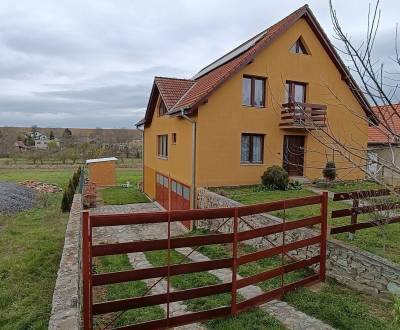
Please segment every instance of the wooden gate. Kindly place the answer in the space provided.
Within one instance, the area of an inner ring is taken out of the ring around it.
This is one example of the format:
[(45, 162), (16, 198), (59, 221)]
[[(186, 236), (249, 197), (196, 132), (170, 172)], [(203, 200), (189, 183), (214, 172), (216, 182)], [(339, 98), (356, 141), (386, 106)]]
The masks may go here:
[[(83, 212), (82, 248), (84, 330), (93, 329), (93, 316), (162, 304), (166, 304), (167, 310), (165, 318), (121, 327), (117, 329), (153, 329), (166, 328), (203, 321), (213, 318), (230, 315), (235, 315), (249, 308), (280, 297), (284, 294), (299, 287), (325, 279), (327, 219), (327, 193), (321, 195), (262, 204), (228, 208), (186, 210), (127, 214), (114, 214), (92, 215), (87, 211)], [(168, 250), (168, 262), (166, 266), (98, 274), (92, 274), (92, 261), (94, 257), (147, 251)], [(119, 243), (92, 245), (92, 229), (98, 227), (124, 225), (141, 225), (163, 223), (166, 227), (166, 238)], [(147, 279), (151, 278), (166, 278), (168, 284), (165, 293), (94, 303), (92, 299), (92, 287)], [(248, 221), (246, 217), (252, 215), (320, 203), (320, 210), (317, 215), (309, 218), (280, 223), (250, 230), (243, 230), (242, 222)], [(177, 291), (170, 291), (170, 276), (213, 270), (213, 269), (230, 268), (232, 272), (231, 282)], [(229, 244), (232, 249), (232, 257), (215, 260), (178, 264), (170, 264), (170, 251), (175, 248), (190, 247), (194, 249), (210, 244)], [(185, 237), (171, 237), (171, 223), (189, 218), (194, 220), (209, 219), (231, 223), (232, 232)], [(176, 316), (170, 316), (169, 305), (173, 302), (208, 296), (228, 292), (232, 295), (230, 305), (203, 311)], [(274, 256), (281, 256), (280, 266), (252, 276), (237, 279), (238, 266)], [(278, 287), (247, 300), (238, 301), (238, 289), (277, 277), (281, 279)], [(280, 243), (256, 252), (240, 255), (239, 246), (242, 242), (269, 235), (280, 235), (281, 239)], [(316, 236), (289, 242), (284, 237), (290, 231), (309, 226), (319, 226), (320, 230)], [(284, 260), (289, 252), (311, 246), (318, 246), (317, 253), (302, 260), (291, 260), (288, 264)], [(311, 275), (291, 283), (286, 283), (284, 277), (287, 273), (317, 264), (319, 265)]]

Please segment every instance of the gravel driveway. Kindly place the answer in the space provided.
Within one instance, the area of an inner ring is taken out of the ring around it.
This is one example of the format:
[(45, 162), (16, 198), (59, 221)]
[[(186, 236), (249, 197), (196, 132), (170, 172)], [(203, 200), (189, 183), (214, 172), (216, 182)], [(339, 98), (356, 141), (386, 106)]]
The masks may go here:
[(21, 211), (27, 210), (35, 206), (37, 198), (37, 193), (32, 189), (23, 186), (18, 184), (6, 182), (0, 182), (0, 213), (13, 213)]

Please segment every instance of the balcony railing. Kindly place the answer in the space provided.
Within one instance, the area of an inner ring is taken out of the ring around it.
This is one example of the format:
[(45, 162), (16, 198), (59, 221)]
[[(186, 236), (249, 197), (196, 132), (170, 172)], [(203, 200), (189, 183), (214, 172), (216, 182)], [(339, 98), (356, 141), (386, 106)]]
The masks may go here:
[(326, 115), (327, 105), (292, 102), (288, 103), (282, 104), (281, 119), (279, 126), (283, 129), (318, 129), (326, 127)]

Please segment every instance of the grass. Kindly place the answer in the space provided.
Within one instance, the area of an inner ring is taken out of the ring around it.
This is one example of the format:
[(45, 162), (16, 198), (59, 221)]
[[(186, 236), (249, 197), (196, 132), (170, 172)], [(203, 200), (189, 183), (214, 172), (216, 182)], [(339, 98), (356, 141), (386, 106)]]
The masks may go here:
[[(353, 329), (365, 330), (374, 329), (396, 329), (392, 324), (391, 307), (389, 303), (383, 303), (368, 296), (346, 288), (332, 281), (327, 281), (327, 283), (321, 285), (321, 289), (317, 292), (312, 291), (306, 288), (303, 288), (285, 295), (283, 299), (298, 309), (309, 315), (321, 320), (329, 324), (338, 329), (348, 330)], [(243, 277), (249, 276), (274, 268), (280, 264), (280, 258), (269, 258), (267, 259), (262, 259), (254, 263), (250, 263), (240, 266), (238, 272)], [(202, 246), (199, 251), (206, 255), (211, 259), (227, 258), (231, 256), (231, 252), (223, 245), (211, 245), (209, 246)], [(301, 270), (287, 274), (286, 282), (292, 282), (311, 274), (311, 271), (305, 270)], [(260, 282), (259, 285), (264, 291), (269, 291), (277, 286), (278, 283), (270, 282)], [(255, 249), (249, 246), (240, 246), (240, 254), (253, 252)], [(203, 234), (207, 232), (203, 230), (190, 233), (193, 234)]]
[(34, 180), (47, 183), (51, 183), (56, 184), (63, 188), (67, 186), (70, 179), (75, 169), (71, 168), (72, 169), (62, 169), (52, 170), (46, 169), (14, 170), (2, 170), (0, 173), (0, 181), (19, 182), (25, 180)]
[[(251, 329), (261, 329), (282, 330), (286, 328), (278, 321), (257, 308), (255, 308), (240, 314), (235, 317), (231, 316), (208, 321), (204, 323), (208, 329), (214, 329), (223, 330), (248, 328), (251, 323)], [(172, 287), (181, 290), (215, 284), (222, 282), (216, 276), (208, 272), (198, 272), (196, 273), (179, 275), (171, 277), (171, 283)], [(200, 311), (225, 306), (230, 304), (231, 297), (229, 293), (226, 293), (193, 299), (185, 301), (187, 308), (191, 311)], [(167, 258), (167, 251), (156, 251), (146, 252), (146, 257), (153, 266), (161, 266), (166, 264)], [(171, 250), (170, 259), (171, 264), (177, 264), (183, 262), (189, 262), (189, 259), (175, 250)], [(244, 299), (239, 294), (238, 301)]]
[(117, 169), (117, 183), (120, 185), (128, 182), (131, 184), (131, 188), (115, 187), (105, 188), (101, 190), (102, 199), (105, 205), (120, 205), (136, 203), (145, 203), (149, 202), (148, 198), (139, 190), (138, 185), (142, 178), (141, 172), (140, 171), (124, 169)]
[[(49, 194), (48, 205), (43, 205), (39, 202), (37, 206), (30, 210), (11, 215), (1, 214), (0, 216), (0, 329), (47, 329), (51, 308), (52, 297), (63, 246), (64, 237), (68, 214), (63, 214), (60, 210), (61, 193)], [(69, 179), (72, 174), (73, 170), (41, 171), (30, 170), (26, 171), (10, 170), (0, 172), (0, 181), (7, 181), (16, 182), (28, 179), (32, 179), (57, 184), (63, 187), (67, 185)]]
[(136, 188), (132, 188), (113, 187), (107, 188), (101, 190), (102, 199), (105, 205), (120, 205), (138, 203), (148, 203), (149, 199), (141, 192)]
[(328, 186), (322, 186), (319, 188), (330, 190), (328, 191), (337, 192), (347, 192), (359, 190), (365, 190), (378, 189), (382, 187), (382, 186), (374, 182), (370, 181), (351, 181), (349, 182), (340, 182), (331, 184)]
[[(400, 223), (387, 225), (386, 237), (385, 239), (379, 228), (375, 227), (359, 230), (356, 234), (354, 239), (350, 239), (348, 233), (338, 234), (333, 237), (377, 255), (396, 263), (400, 263), (400, 233)], [(314, 193), (304, 188), (300, 190), (276, 191), (268, 191), (260, 190), (258, 186), (246, 186), (242, 187), (216, 189), (217, 192), (222, 193), (229, 198), (245, 204), (250, 204), (266, 202), (292, 198), (298, 198), (315, 195)], [(271, 214), (290, 221), (301, 219), (319, 214), (320, 205), (310, 205), (308, 206), (294, 208), (283, 211), (279, 211), (271, 212)], [(331, 219), (330, 217), (333, 210), (348, 208), (351, 206), (346, 203), (329, 199), (328, 208), (328, 219), (330, 227), (335, 227), (350, 224), (350, 217), (346, 217)], [(350, 191), (356, 189), (370, 189), (378, 186), (374, 183), (368, 182), (360, 182), (356, 183), (340, 183), (334, 187), (339, 191)], [(369, 214), (359, 216), (359, 222), (371, 220)], [(386, 246), (384, 250), (384, 241)]]
[(327, 283), (323, 284), (318, 292), (314, 292), (306, 288), (300, 289), (285, 296), (284, 300), (305, 313), (323, 321), (338, 329), (345, 330), (357, 330), (396, 329), (392, 322), (391, 309), (390, 304), (382, 303), (372, 298), (339, 285), (332, 281), (328, 281)]
[[(148, 291), (148, 287), (144, 281), (134, 281), (130, 282), (107, 285), (103, 287), (103, 291), (96, 295), (107, 301), (132, 297), (142, 296)], [(141, 308), (128, 310), (115, 320), (112, 327), (144, 322), (152, 320), (161, 319), (165, 317), (164, 310), (159, 306), (150, 306)], [(96, 273), (101, 273), (127, 270), (132, 269), (132, 267), (126, 254), (122, 255), (100, 257), (96, 261), (96, 265), (95, 269)], [(110, 315), (96, 318), (95, 322), (97, 326), (105, 325), (118, 314)]]

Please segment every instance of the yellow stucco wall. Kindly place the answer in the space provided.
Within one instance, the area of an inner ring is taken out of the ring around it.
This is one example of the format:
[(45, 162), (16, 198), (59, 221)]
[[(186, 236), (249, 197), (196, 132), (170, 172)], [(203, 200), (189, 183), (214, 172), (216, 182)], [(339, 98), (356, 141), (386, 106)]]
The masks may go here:
[[(191, 143), (192, 139), (192, 124), (187, 120), (175, 117), (163, 116), (158, 116), (158, 105), (161, 100), (158, 100), (151, 124), (145, 128), (144, 135), (144, 192), (151, 198), (155, 199), (155, 173), (158, 172), (166, 176), (172, 177), (176, 180), (191, 187), (192, 169)], [(164, 159), (157, 156), (157, 135), (168, 134), (168, 159)], [(177, 140), (176, 144), (172, 144), (172, 133), (176, 133)]]
[[(286, 80), (307, 82), (307, 102), (328, 105), (327, 119), (334, 135), (347, 145), (367, 148), (367, 123), (354, 114), (364, 117), (364, 112), (344, 81), (341, 80), (340, 73), (332, 62), (305, 20), (300, 20), (276, 41), (258, 55), (253, 62), (245, 67), (226, 82), (209, 98), (207, 103), (198, 109), (198, 162), (197, 181), (199, 186), (215, 186), (260, 183), (260, 177), (267, 167), (275, 164), (282, 166), (283, 146), (284, 135), (305, 135), (305, 164), (304, 175), (311, 179), (320, 178), (327, 160), (332, 160), (332, 152), (317, 141), (313, 134), (324, 136), (321, 132), (308, 133), (292, 130), (279, 129), (281, 105), (284, 101), (284, 85)], [(266, 95), (266, 108), (261, 108), (242, 106), (242, 78), (244, 74), (263, 76), (267, 78)], [(256, 133), (265, 134), (264, 149), (264, 165), (240, 165), (241, 133)], [(340, 179), (358, 179), (365, 175), (336, 153), (335, 159)], [(301, 34), (311, 52), (311, 55), (290, 54), (289, 49)], [(335, 92), (345, 105), (341, 105), (329, 89)]]
[[(300, 20), (277, 40), (257, 56), (253, 62), (245, 67), (222, 85), (208, 98), (208, 102), (200, 107), (197, 114), (197, 139), (196, 176), (197, 186), (212, 186), (235, 185), (259, 183), (260, 177), (267, 167), (275, 164), (282, 166), (283, 146), (284, 135), (305, 135), (305, 164), (304, 175), (311, 179), (319, 178), (327, 160), (333, 160), (332, 151), (317, 141), (314, 134), (324, 136), (321, 132), (308, 133), (294, 130), (284, 130), (279, 128), (281, 105), (284, 101), (284, 84), (286, 80), (307, 82), (307, 103), (327, 104), (327, 119), (333, 135), (348, 146), (353, 146), (358, 149), (367, 147), (367, 122), (357, 116), (365, 117), (364, 112), (312, 31), (305, 20)], [(185, 120), (166, 116), (158, 117), (158, 104), (151, 124), (145, 128), (144, 156), (145, 176), (145, 191), (150, 197), (155, 198), (155, 171), (168, 175), (185, 184), (191, 186), (191, 160), (192, 128), (191, 123)], [(244, 74), (263, 76), (267, 78), (266, 91), (266, 108), (258, 108), (242, 106), (242, 78)], [(256, 133), (265, 134), (264, 151), (264, 165), (240, 165), (241, 133)], [(364, 173), (336, 153), (334, 158), (340, 179), (358, 179), (364, 177)], [(169, 160), (159, 159), (156, 154), (157, 138), (158, 134), (169, 134)], [(289, 49), (301, 34), (311, 52), (311, 55), (291, 54)], [(177, 133), (177, 145), (171, 145), (171, 133)], [(356, 156), (352, 159), (360, 161)]]

